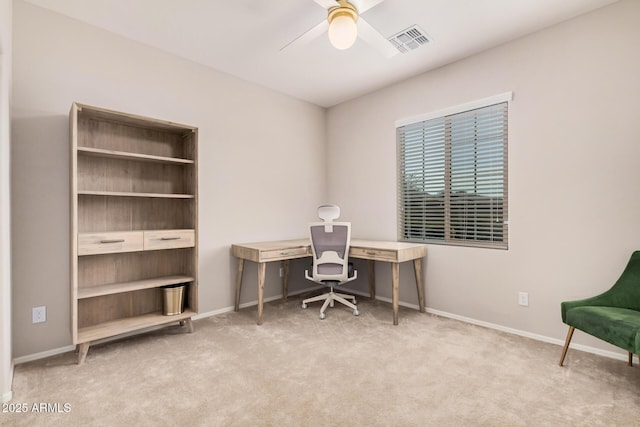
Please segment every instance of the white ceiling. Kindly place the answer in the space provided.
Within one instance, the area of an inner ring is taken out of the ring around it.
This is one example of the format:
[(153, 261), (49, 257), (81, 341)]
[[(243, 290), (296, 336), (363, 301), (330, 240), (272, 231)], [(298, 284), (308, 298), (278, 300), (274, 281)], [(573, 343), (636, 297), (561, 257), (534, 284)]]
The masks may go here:
[(361, 15), (387, 38), (412, 25), (418, 25), (431, 37), (431, 42), (411, 52), (387, 58), (361, 40), (348, 50), (338, 51), (329, 44), (326, 34), (303, 46), (280, 51), (282, 47), (326, 18), (326, 11), (312, 0), (26, 0), (31, 3), (72, 17), (135, 40), (321, 106), (328, 107), (514, 39), (611, 3), (618, 0), (386, 0)]

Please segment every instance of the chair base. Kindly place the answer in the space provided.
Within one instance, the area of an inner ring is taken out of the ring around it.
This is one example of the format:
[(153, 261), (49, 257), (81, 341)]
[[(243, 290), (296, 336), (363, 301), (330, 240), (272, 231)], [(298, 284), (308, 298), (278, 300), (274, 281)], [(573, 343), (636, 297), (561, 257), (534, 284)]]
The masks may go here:
[[(570, 325), (567, 335), (565, 343), (560, 360), (559, 365), (559, 366), (563, 366), (563, 363), (565, 359), (572, 337), (573, 334), (575, 330), (575, 327), (571, 326)], [(629, 352), (628, 353), (628, 366), (632, 367), (633, 365), (633, 353)]]
[[(334, 292), (332, 286), (330, 292), (303, 300), (302, 304), (302, 308), (306, 309), (308, 303), (319, 301), (325, 301), (321, 308), (319, 317), (322, 321), (325, 317), (325, 311), (328, 306), (334, 307), (334, 302), (336, 301), (352, 309), (355, 316), (359, 316), (359, 312), (356, 305), (356, 300), (355, 296), (339, 293)], [(347, 300), (353, 300), (351, 302)]]
[(559, 364), (559, 366), (563, 366), (563, 363), (565, 359), (569, 346), (573, 334), (575, 329), (573, 326), (570, 326), (568, 332), (563, 350)]

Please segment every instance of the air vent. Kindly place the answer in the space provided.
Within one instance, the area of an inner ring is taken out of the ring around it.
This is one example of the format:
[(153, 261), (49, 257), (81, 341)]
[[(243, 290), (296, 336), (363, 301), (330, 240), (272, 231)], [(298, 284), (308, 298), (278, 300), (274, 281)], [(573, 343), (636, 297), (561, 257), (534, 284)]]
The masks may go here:
[(396, 34), (388, 39), (392, 45), (398, 49), (402, 53), (406, 53), (428, 43), (430, 41), (425, 32), (416, 25), (415, 25)]

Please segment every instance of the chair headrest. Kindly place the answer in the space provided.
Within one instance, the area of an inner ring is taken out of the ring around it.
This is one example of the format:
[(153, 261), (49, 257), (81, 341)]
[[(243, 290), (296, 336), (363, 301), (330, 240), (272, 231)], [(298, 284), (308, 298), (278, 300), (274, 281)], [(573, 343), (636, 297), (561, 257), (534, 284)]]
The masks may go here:
[(318, 207), (318, 216), (324, 221), (329, 223), (336, 219), (340, 216), (340, 208), (335, 205), (322, 205)]

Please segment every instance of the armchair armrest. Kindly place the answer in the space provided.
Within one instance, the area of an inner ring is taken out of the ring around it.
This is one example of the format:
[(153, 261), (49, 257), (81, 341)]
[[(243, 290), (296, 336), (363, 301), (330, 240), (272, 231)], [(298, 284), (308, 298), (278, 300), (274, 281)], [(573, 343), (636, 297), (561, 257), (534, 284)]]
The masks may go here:
[(567, 311), (573, 308), (585, 306), (617, 306), (614, 303), (614, 298), (611, 298), (610, 294), (610, 290), (596, 296), (579, 300), (567, 301), (561, 302), (561, 309), (562, 321), (566, 324), (566, 315)]

